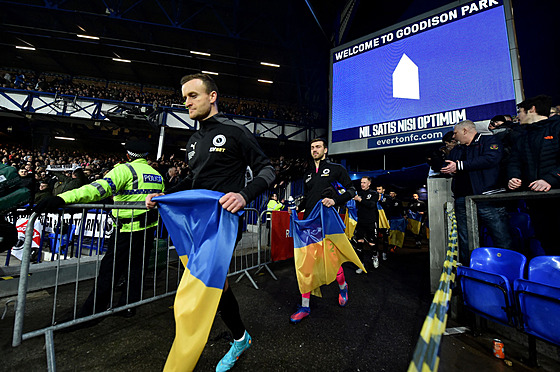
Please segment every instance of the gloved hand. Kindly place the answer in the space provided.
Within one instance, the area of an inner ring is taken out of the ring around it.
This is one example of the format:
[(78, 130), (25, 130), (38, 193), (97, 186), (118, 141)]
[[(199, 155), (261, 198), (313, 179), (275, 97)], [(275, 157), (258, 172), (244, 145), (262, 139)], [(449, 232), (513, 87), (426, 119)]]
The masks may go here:
[(41, 213), (47, 212), (51, 212), (55, 211), (65, 205), (65, 201), (61, 198), (57, 196), (49, 196), (39, 202), (32, 210), (36, 213), (40, 214)]

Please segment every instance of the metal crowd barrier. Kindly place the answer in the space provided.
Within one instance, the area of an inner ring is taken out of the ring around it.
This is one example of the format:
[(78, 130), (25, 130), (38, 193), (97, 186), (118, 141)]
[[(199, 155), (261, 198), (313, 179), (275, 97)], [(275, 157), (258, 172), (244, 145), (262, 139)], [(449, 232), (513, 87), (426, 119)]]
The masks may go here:
[[(514, 192), (507, 192), (489, 195), (477, 195), (467, 196), (465, 199), (466, 206), (467, 222), (469, 246), (469, 250), (471, 251), (479, 247), (479, 235), (477, 210), (476, 203), (481, 202), (499, 202), (523, 199), (528, 200), (552, 198), (560, 198), (560, 190), (552, 190), (547, 192), (536, 192), (532, 191)], [(556, 211), (551, 211), (551, 213), (556, 213)]]
[(241, 240), (236, 247), (232, 259), (228, 276), (240, 275), (235, 282), (239, 282), (245, 275), (256, 289), (260, 289), (249, 272), (249, 270), (256, 269), (255, 275), (259, 273), (263, 267), (269, 272), (273, 279), (278, 280), (267, 265), (271, 262), (270, 247), (262, 253), (265, 246), (262, 245), (263, 230), (262, 227), (263, 215), (266, 211), (262, 212), (259, 216), (258, 210), (253, 208), (244, 208), (244, 233)]
[[(40, 216), (34, 213), (30, 216), (25, 235), (19, 280), (18, 294), (16, 304), (12, 346), (19, 346), (23, 340), (44, 335), (47, 358), (48, 371), (56, 371), (56, 365), (53, 332), (71, 327), (167, 297), (175, 295), (182, 275), (183, 269), (159, 216), (154, 238), (146, 237), (145, 242), (154, 245), (152, 249), (153, 269), (146, 258), (146, 244), (143, 250), (141, 293), (139, 301), (129, 303), (128, 299), (130, 287), (129, 283), (119, 286), (119, 278), (115, 278), (115, 261), (113, 266), (110, 303), (107, 309), (84, 317), (77, 317), (79, 309), (84, 301), (84, 294), (89, 294), (92, 289), (92, 285), (82, 283), (85, 279), (81, 272), (88, 265), (95, 265), (95, 276), (93, 280), (93, 289), (97, 289), (99, 267), (103, 256), (99, 254), (89, 257), (82, 254), (81, 241), (75, 253), (65, 256), (60, 250), (56, 256), (54, 290), (52, 296), (52, 313), (49, 325), (42, 328), (24, 332), (24, 317), (28, 292), (30, 262), (34, 222)], [(262, 219), (264, 212), (259, 215), (257, 209), (247, 208), (244, 213), (245, 221), (255, 221), (257, 224), (245, 223), (246, 229), (234, 252), (227, 276), (240, 275), (236, 282), (246, 276), (257, 290), (258, 286), (248, 271), (257, 268), (257, 273), (265, 267), (275, 280), (278, 280), (267, 265), (271, 262), (270, 249), (262, 244), (262, 237), (266, 235), (266, 231), (262, 229)], [(66, 213), (82, 214), (82, 220), (84, 215), (91, 208), (101, 209), (108, 214), (111, 210), (132, 209), (145, 209), (144, 203), (133, 205), (77, 204), (66, 206), (62, 212), (62, 216)], [(105, 227), (113, 228), (112, 224), (104, 223), (98, 239), (104, 236), (106, 246), (112, 244), (115, 250), (117, 246), (118, 229), (114, 228), (109, 236), (105, 236)], [(125, 305), (119, 307), (113, 299), (118, 290), (117, 286), (125, 291), (127, 300)], [(70, 269), (70, 275), (74, 278), (70, 284), (64, 284), (60, 277), (64, 267), (66, 276)], [(123, 275), (126, 279), (130, 278), (130, 263), (131, 257), (129, 252), (128, 271)], [(76, 236), (83, 235), (84, 223), (75, 232)], [(67, 306), (66, 311), (57, 311), (62, 306)], [(144, 223), (148, 223), (146, 213)], [(127, 223), (125, 218), (119, 222)]]

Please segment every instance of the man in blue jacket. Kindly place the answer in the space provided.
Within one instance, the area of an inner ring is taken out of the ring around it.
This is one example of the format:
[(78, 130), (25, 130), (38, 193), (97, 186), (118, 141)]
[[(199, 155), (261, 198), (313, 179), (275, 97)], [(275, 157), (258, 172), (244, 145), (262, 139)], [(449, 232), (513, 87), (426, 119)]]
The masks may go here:
[[(446, 161), (447, 165), (441, 169), (441, 173), (453, 175), (452, 189), (455, 200), (455, 210), (457, 221), (459, 244), (459, 260), (464, 265), (469, 265), (470, 257), (468, 242), (465, 197), (471, 195), (479, 195), (496, 189), (499, 181), (500, 163), (502, 156), (502, 144), (496, 136), (483, 136), (477, 132), (475, 125), (472, 121), (466, 120), (455, 125), (453, 138), (460, 144), (452, 149)], [(510, 249), (512, 241), (509, 233), (508, 216), (505, 207), (493, 205), (488, 203), (477, 203), (478, 215), (481, 221), (488, 229), (495, 247)]]

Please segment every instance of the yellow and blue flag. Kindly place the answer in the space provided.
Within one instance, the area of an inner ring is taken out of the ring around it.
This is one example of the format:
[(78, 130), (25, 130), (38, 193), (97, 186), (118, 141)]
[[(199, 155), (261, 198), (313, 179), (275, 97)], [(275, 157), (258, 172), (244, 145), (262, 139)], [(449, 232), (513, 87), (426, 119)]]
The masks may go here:
[(290, 222), (290, 235), (294, 240), (294, 258), (299, 289), (302, 294), (310, 292), (320, 297), (320, 286), (329, 284), (336, 279), (336, 275), (341, 264), (348, 261), (352, 262), (360, 268), (365, 271), (363, 265), (359, 259), (345, 234), (345, 226), (340, 216), (334, 208), (326, 207), (319, 200), (307, 220), (298, 220), (296, 212), (292, 210)]
[(418, 212), (414, 212), (409, 210), (407, 213), (408, 219), (407, 229), (411, 231), (413, 234), (418, 235), (420, 232), (422, 215)]
[(429, 219), (426, 219), (425, 224), (426, 237), (429, 241), (430, 236), (429, 221)]
[(381, 202), (377, 202), (377, 206), (379, 217), (379, 228), (388, 229), (390, 228), (390, 225), (385, 212), (380, 203)]
[(178, 288), (174, 304), (176, 331), (175, 339), (165, 364), (164, 371), (193, 371), (207, 341), (222, 293), (237, 237), (240, 212), (233, 214), (222, 208), (218, 201), (224, 193), (206, 190), (188, 190), (154, 198), (158, 203), (158, 209), (185, 269)]
[(358, 218), (357, 216), (357, 212), (355, 200), (351, 199), (351, 200), (347, 202), (346, 206), (347, 208), (344, 221), (345, 227), (345, 233), (348, 239), (352, 239), (356, 227)]
[(404, 238), (407, 224), (405, 218), (396, 218), (389, 221), (390, 227), (389, 235), (388, 239), (389, 245), (393, 245), (402, 248), (404, 242)]

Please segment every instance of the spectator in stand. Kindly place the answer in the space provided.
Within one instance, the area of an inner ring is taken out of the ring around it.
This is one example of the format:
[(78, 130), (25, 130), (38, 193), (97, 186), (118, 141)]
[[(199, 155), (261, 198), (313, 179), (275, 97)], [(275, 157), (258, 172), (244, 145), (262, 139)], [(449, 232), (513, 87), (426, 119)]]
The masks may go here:
[(497, 115), (491, 119), (488, 128), (491, 132), (502, 144), (502, 157), (500, 164), (499, 186), (507, 187), (506, 186), (508, 180), (506, 174), (507, 166), (510, 157), (512, 145), (512, 133), (518, 129), (519, 125), (510, 120), (508, 121), (504, 115)]
[(53, 189), (53, 195), (56, 196), (64, 192), (75, 189), (87, 184), (87, 179), (84, 174), (83, 170), (81, 168), (77, 168), (70, 172), (60, 172), (57, 176), (59, 180), (55, 185)]
[(18, 175), (19, 175), (22, 181), (22, 186), (27, 188), (33, 191), (34, 189), (33, 181), (34, 179), (28, 172), (28, 170), (24, 168), (20, 168), (18, 171)]
[(440, 169), (446, 165), (445, 161), (450, 152), (455, 146), (457, 143), (453, 138), (453, 131), (448, 131), (442, 138), (443, 145), (436, 150), (431, 152), (427, 158), (427, 162), (430, 166), (430, 170), (428, 175), (429, 177), (446, 176), (440, 174)]
[(176, 185), (180, 182), (180, 179), (178, 174), (177, 169), (174, 165), (168, 169), (168, 170), (165, 177), (166, 187), (166, 188), (170, 188)]
[[(551, 97), (541, 95), (526, 100), (518, 104), (518, 115), (521, 125), (513, 140), (513, 147), (508, 168), (508, 187), (512, 190), (529, 190), (537, 192), (546, 192), (560, 187), (560, 115), (549, 116), (551, 107)], [(556, 239), (556, 230), (560, 224), (560, 216), (557, 212), (560, 205), (558, 198), (548, 198), (537, 200), (528, 200), (527, 204), (535, 233), (547, 255), (560, 255), (560, 249)]]
[[(465, 120), (454, 126), (454, 138), (459, 144), (450, 153), (447, 162), (447, 166), (441, 169), (441, 173), (453, 175), (452, 189), (455, 200), (455, 210), (457, 221), (460, 262), (464, 265), (470, 265), (470, 253), (468, 241), (465, 197), (469, 195), (479, 195), (495, 190), (498, 186), (499, 180), (500, 162), (502, 155), (502, 144), (496, 136), (483, 136), (477, 132), (475, 125), (471, 120)], [(495, 247), (510, 249), (512, 245), (508, 223), (508, 216), (505, 207), (482, 202), (477, 203), (478, 215), (482, 222), (488, 229)]]
[(95, 179), (92, 168), (93, 167), (87, 166), (83, 169), (84, 175), (87, 180), (87, 182), (91, 182)]
[(52, 193), (48, 183), (46, 180), (43, 180), (39, 182), (39, 189), (35, 194), (34, 203), (36, 204), (47, 197), (52, 196)]

